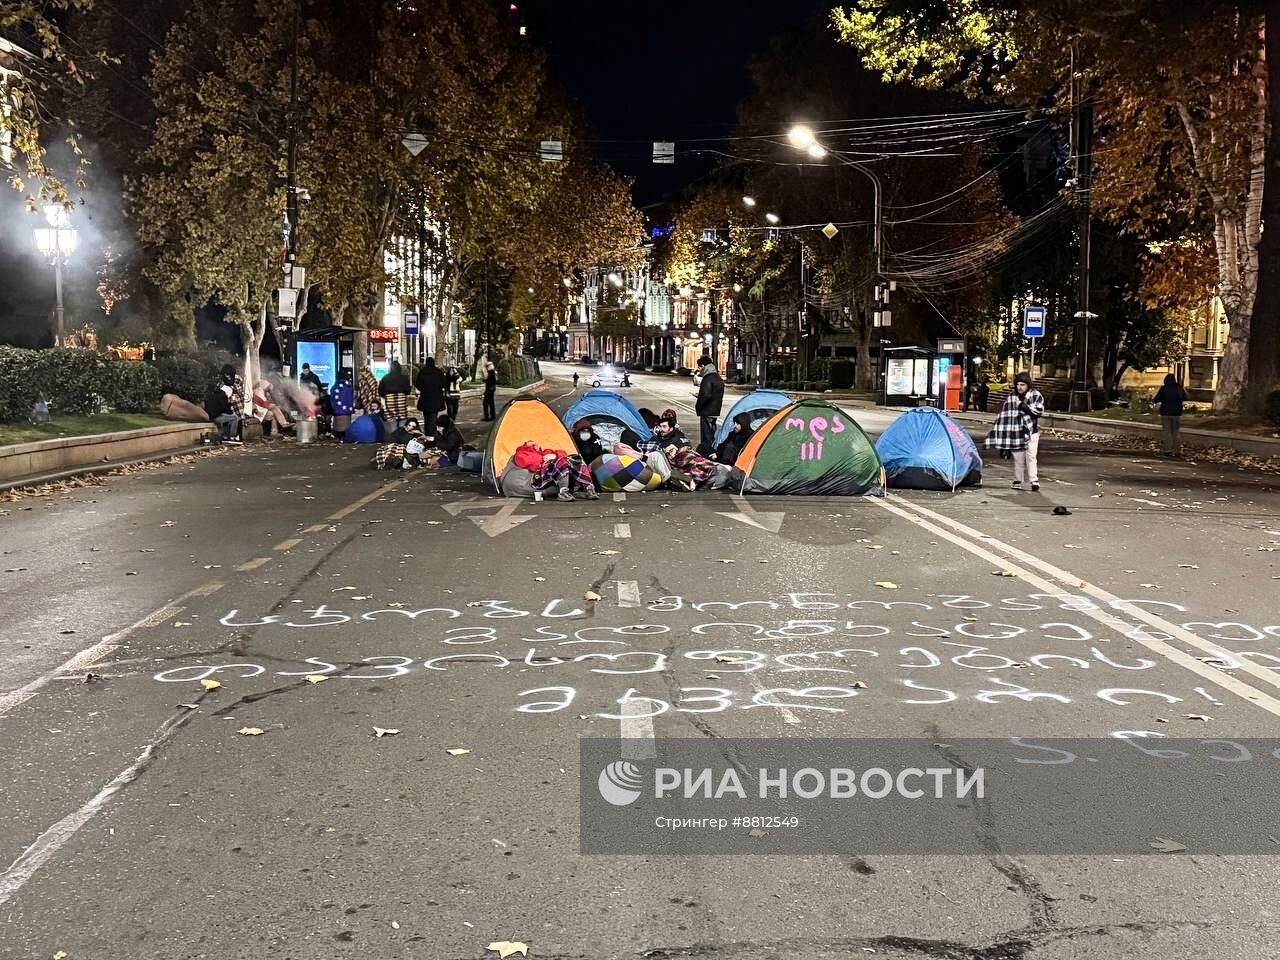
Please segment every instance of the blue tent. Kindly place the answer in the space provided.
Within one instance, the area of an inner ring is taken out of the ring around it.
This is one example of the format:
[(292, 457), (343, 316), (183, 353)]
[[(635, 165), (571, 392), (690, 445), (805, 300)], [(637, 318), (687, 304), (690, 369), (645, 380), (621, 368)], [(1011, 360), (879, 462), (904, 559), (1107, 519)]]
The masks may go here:
[(982, 460), (972, 439), (964, 429), (945, 413), (931, 406), (909, 409), (890, 425), (875, 444), (886, 473), (889, 486), (934, 490), (952, 490), (963, 484), (981, 485)]
[(620, 394), (607, 390), (591, 390), (586, 393), (567, 410), (562, 419), (565, 426), (571, 433), (574, 424), (584, 418), (591, 421), (598, 436), (611, 444), (618, 441), (624, 429), (630, 429), (643, 439), (651, 437), (651, 431), (633, 404)]
[(754, 391), (739, 398), (725, 416), (721, 420), (714, 439), (714, 446), (718, 447), (728, 436), (735, 416), (744, 412), (752, 414), (752, 429), (756, 430), (777, 411), (796, 402), (786, 394), (776, 391), (762, 389)]

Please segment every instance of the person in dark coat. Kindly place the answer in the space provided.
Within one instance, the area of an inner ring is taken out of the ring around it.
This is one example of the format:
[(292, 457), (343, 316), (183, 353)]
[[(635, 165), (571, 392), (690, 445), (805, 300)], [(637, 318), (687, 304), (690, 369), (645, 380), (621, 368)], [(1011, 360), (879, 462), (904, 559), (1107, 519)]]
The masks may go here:
[(979, 376), (976, 387), (974, 392), (976, 409), (981, 412), (987, 412), (990, 390), (989, 385), (984, 377)]
[(722, 443), (717, 447), (712, 455), (712, 459), (725, 466), (734, 466), (738, 457), (754, 433), (751, 424), (751, 413), (743, 412), (735, 415), (730, 432)]
[(1188, 396), (1186, 391), (1178, 382), (1174, 374), (1170, 373), (1165, 376), (1163, 384), (1153, 398), (1153, 404), (1158, 405), (1162, 425), (1163, 441), (1162, 455), (1172, 458), (1181, 457), (1180, 432), (1180, 422)]
[(578, 453), (588, 466), (606, 452), (590, 420), (582, 417), (573, 427), (573, 440)]
[(300, 383), (313, 391), (318, 396), (323, 395), (325, 391), (324, 386), (318, 375), (313, 372), (309, 363), (304, 363), (301, 368)]
[(486, 365), (486, 372), (484, 382), (483, 405), (483, 419), (487, 421), (496, 420), (496, 398), (497, 378), (495, 365), (489, 361)]
[[(231, 402), (233, 385), (226, 382), (226, 376), (221, 376), (210, 388), (206, 396), (204, 406), (209, 419), (218, 426), (221, 440), (234, 443), (239, 434), (240, 418), (234, 411)], [(234, 381), (234, 372), (231, 379)]]
[(411, 388), (407, 374), (398, 360), (392, 360), (386, 373), (378, 385), (378, 392), (384, 407), (384, 414), (390, 427), (396, 429), (403, 426), (408, 417), (408, 398)]
[(422, 422), (423, 432), (429, 441), (435, 439), (436, 419), (446, 408), (445, 385), (445, 377), (436, 365), (434, 358), (426, 357), (418, 373), (415, 384), (419, 393), (417, 407), (422, 414)]
[(463, 437), (452, 419), (447, 413), (436, 419), (436, 437), (435, 446), (445, 454), (451, 464), (456, 464), (465, 442)]
[(700, 442), (698, 446), (698, 452), (707, 457), (712, 451), (719, 418), (722, 409), (724, 392), (724, 383), (710, 357), (703, 357), (704, 362), (700, 370), (702, 377), (697, 396), (695, 412), (700, 417)]

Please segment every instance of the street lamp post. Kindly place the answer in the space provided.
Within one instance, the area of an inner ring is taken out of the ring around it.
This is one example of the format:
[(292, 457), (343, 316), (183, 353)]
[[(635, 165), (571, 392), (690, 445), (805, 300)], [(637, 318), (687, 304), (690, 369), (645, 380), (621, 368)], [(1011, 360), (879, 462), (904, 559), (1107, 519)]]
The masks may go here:
[(77, 231), (69, 226), (69, 218), (66, 208), (59, 204), (51, 204), (44, 207), (43, 211), (49, 226), (35, 229), (35, 236), (38, 249), (54, 265), (56, 302), (55, 309), (55, 346), (65, 346), (65, 321), (62, 282), (62, 265), (75, 250), (78, 239)]

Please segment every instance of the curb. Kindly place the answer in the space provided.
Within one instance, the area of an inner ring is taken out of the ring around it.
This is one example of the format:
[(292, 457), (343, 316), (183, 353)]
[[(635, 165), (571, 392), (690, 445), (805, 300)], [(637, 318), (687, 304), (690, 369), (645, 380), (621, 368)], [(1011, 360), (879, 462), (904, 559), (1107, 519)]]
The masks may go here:
[(164, 462), (175, 458), (211, 448), (204, 443), (192, 446), (119, 461), (107, 462), (79, 467), (53, 473), (10, 480), (0, 481), (0, 493), (86, 476), (108, 474), (125, 467), (150, 463)]

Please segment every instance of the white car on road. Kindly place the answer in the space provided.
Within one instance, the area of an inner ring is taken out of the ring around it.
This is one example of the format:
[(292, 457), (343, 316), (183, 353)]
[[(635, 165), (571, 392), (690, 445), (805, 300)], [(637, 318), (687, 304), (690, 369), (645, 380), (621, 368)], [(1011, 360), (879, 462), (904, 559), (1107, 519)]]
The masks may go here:
[(626, 372), (608, 364), (601, 364), (590, 377), (589, 382), (593, 388), (630, 386), (630, 381)]

